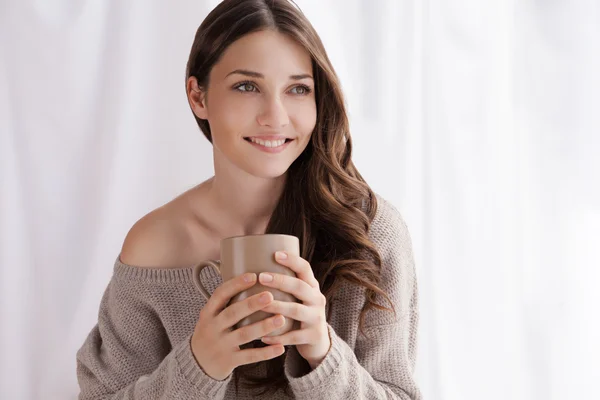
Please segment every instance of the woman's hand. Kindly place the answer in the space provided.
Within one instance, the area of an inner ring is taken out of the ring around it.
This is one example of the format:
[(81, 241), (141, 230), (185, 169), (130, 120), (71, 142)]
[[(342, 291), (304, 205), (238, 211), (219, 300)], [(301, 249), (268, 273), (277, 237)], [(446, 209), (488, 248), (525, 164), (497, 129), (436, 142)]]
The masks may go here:
[(282, 335), (262, 338), (263, 343), (270, 344), (295, 345), (300, 355), (307, 360), (313, 370), (325, 357), (329, 351), (331, 344), (327, 326), (325, 306), (326, 302), (325, 296), (321, 293), (318, 282), (314, 276), (311, 266), (307, 260), (297, 256), (278, 251), (274, 254), (277, 262), (289, 268), (296, 273), (297, 277), (293, 277), (281, 274), (271, 273), (260, 273), (259, 278), (260, 283), (268, 287), (272, 287), (294, 296), (303, 303), (289, 302), (274, 300), (261, 310), (269, 313), (278, 314), (299, 321), (301, 326), (299, 330), (293, 330)]
[(256, 273), (249, 273), (232, 278), (225, 282), (217, 288), (202, 309), (191, 340), (192, 352), (199, 365), (207, 375), (217, 380), (225, 380), (237, 366), (268, 360), (280, 356), (285, 350), (282, 345), (271, 345), (266, 347), (240, 350), (240, 346), (257, 339), (278, 329), (286, 323), (284, 317), (280, 315), (275, 315), (264, 320), (233, 330), (232, 327), (244, 318), (262, 309), (273, 300), (273, 295), (267, 291), (251, 296), (228, 306), (231, 298), (256, 284)]

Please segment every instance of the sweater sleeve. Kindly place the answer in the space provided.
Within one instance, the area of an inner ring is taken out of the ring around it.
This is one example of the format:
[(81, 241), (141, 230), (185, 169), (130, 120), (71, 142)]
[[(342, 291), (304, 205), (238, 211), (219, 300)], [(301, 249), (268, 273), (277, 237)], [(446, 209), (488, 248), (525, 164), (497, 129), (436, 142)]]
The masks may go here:
[[(416, 358), (417, 330), (419, 319), (417, 284), (411, 240), (406, 224), (398, 212), (391, 204), (381, 199), (381, 209), (372, 226), (371, 237), (379, 249), (382, 260), (381, 287), (388, 295), (396, 310), (396, 316), (384, 310), (370, 310), (365, 317), (365, 335), (358, 334), (353, 348), (340, 337), (332, 326), (328, 324), (331, 347), (324, 360), (312, 371), (293, 346), (286, 358), (285, 371), (296, 398), (313, 400), (322, 399), (332, 400), (343, 399), (385, 399), (420, 400), (422, 396), (413, 376)], [(340, 294), (340, 299), (351, 301), (346, 296), (364, 296), (364, 292), (346, 290)], [(358, 320), (359, 315), (350, 315), (348, 324)], [(378, 296), (377, 303), (390, 306)]]
[(101, 301), (98, 321), (77, 353), (77, 377), (80, 388), (79, 399), (132, 400), (142, 399), (149, 400), (163, 398), (190, 399), (223, 399), (231, 376), (222, 381), (215, 380), (205, 374), (196, 361), (191, 350), (191, 334), (172, 348), (164, 328), (146, 293), (152, 289), (152, 285), (141, 283), (132, 286), (113, 277), (106, 290)]
[(421, 400), (421, 394), (413, 379), (410, 371), (407, 367), (410, 363), (403, 345), (403, 325), (398, 324), (387, 326), (368, 328), (367, 333), (375, 336), (375, 342), (366, 340), (358, 345), (354, 352), (345, 341), (338, 336), (330, 325), (328, 327), (332, 344), (329, 352), (325, 358), (315, 369), (304, 375), (297, 372), (295, 365), (302, 364), (301, 357), (295, 348), (291, 348), (286, 359), (286, 374), (296, 399), (316, 400), (321, 399), (325, 400), (369, 399)]

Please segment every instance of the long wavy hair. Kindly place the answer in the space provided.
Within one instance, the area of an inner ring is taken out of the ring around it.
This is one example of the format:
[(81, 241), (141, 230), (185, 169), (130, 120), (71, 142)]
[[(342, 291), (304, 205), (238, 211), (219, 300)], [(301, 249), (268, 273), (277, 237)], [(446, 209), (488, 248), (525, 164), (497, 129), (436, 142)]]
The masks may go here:
[[(300, 255), (310, 262), (326, 300), (328, 322), (334, 297), (342, 279), (365, 288), (365, 303), (360, 314), (359, 324), (360, 332), (364, 335), (363, 325), (366, 312), (373, 308), (396, 312), (387, 294), (379, 288), (381, 264), (381, 258), (375, 246), (368, 238), (368, 230), (377, 210), (377, 198), (351, 161), (352, 143), (344, 100), (339, 81), (318, 35), (301, 10), (290, 0), (225, 0), (210, 12), (197, 30), (186, 68), (186, 81), (195, 76), (201, 89), (208, 90), (210, 71), (228, 46), (245, 35), (262, 30), (272, 30), (288, 36), (304, 47), (311, 55), (315, 89), (317, 121), (306, 149), (289, 167), (283, 192), (267, 226), (266, 233), (282, 233), (297, 236), (300, 240)], [(260, 377), (249, 374), (256, 365), (243, 365), (234, 370), (236, 390), (242, 377), (247, 388), (261, 390), (257, 395), (282, 390), (289, 394), (289, 386), (283, 371), (286, 351), (280, 357), (266, 361), (267, 376)], [(213, 143), (209, 122), (195, 116), (197, 123), (208, 140)], [(390, 305), (391, 309), (376, 303), (376, 294), (383, 296)], [(264, 347), (264, 343), (255, 341), (242, 347)]]

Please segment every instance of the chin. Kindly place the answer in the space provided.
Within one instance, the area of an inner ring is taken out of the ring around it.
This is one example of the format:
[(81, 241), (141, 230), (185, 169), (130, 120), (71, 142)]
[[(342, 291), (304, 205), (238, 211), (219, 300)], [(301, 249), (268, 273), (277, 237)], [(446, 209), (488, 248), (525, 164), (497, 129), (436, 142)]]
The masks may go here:
[(289, 165), (279, 167), (273, 166), (269, 168), (265, 165), (253, 165), (248, 168), (244, 168), (247, 173), (258, 178), (269, 179), (275, 179), (285, 175), (289, 168)]
[(250, 174), (258, 178), (269, 179), (274, 179), (278, 178), (282, 176), (287, 172), (288, 168), (282, 169), (277, 168), (269, 169), (257, 167), (246, 171)]

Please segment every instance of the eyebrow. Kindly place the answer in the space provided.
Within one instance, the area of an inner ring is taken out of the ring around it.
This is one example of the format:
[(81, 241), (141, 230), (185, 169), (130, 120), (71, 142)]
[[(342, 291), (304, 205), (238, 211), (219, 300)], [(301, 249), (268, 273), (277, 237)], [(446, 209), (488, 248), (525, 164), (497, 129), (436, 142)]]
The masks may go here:
[[(264, 75), (260, 73), (248, 70), (238, 69), (237, 69), (227, 74), (226, 78), (227, 76), (234, 74), (239, 74), (251, 77), (264, 79)], [(290, 75), (290, 79), (295, 80), (299, 80), (307, 78), (313, 79), (314, 80), (312, 76), (309, 74), (299, 74), (295, 75)]]

